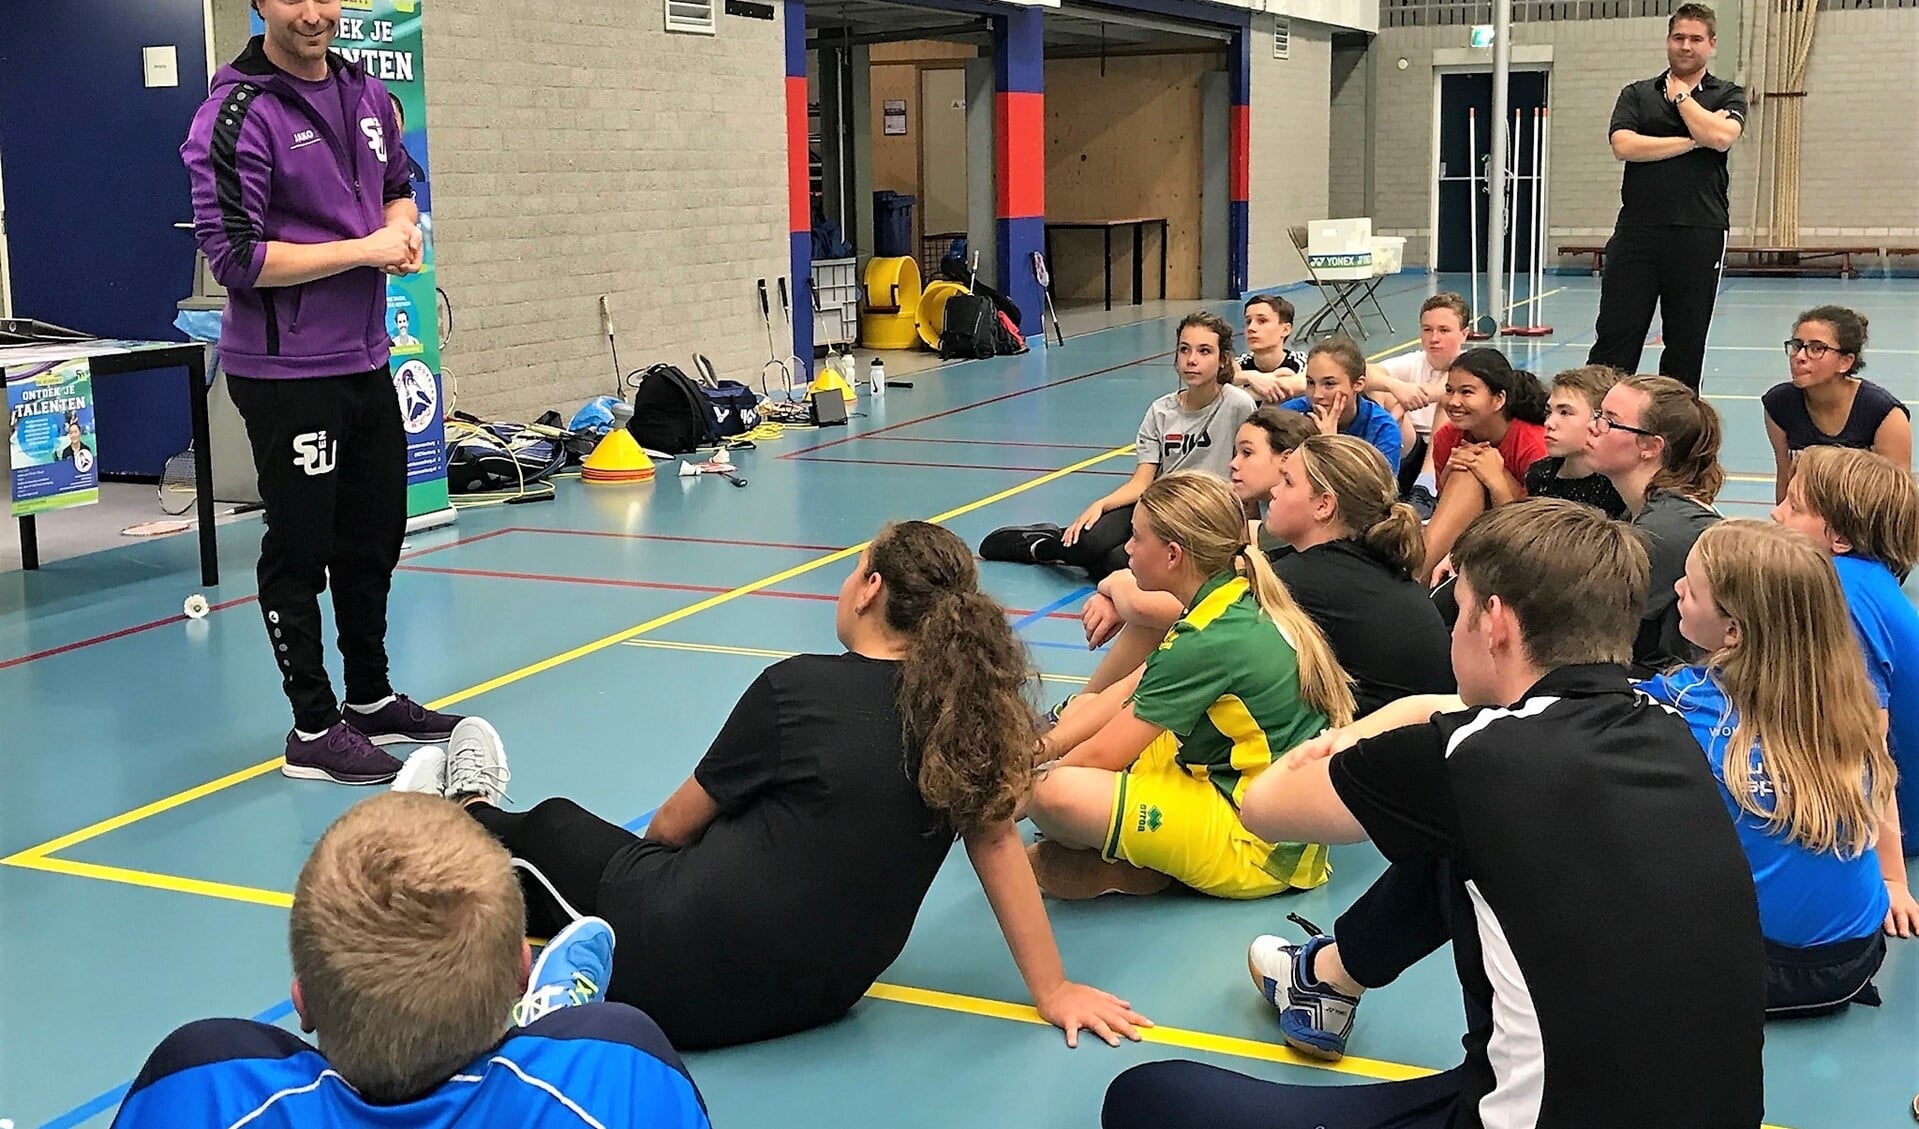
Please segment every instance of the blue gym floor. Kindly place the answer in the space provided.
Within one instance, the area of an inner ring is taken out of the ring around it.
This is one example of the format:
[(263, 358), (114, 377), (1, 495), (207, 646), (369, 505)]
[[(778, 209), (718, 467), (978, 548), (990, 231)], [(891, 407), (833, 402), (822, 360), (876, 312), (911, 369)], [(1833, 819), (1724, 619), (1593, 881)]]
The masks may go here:
[[(736, 457), (749, 488), (663, 474), (648, 487), (591, 488), (563, 481), (557, 502), (464, 510), (456, 526), (413, 536), (393, 593), (390, 640), (397, 684), (423, 702), (490, 717), (508, 740), (518, 804), (569, 794), (616, 821), (640, 821), (686, 775), (758, 668), (791, 651), (835, 649), (831, 597), (861, 542), (889, 518), (935, 518), (972, 543), (997, 525), (1068, 518), (1131, 469), (1131, 442), (1145, 402), (1171, 388), (1172, 320), (1092, 333), (1026, 356), (948, 367), (869, 403), (845, 430), (795, 431)], [(274, 760), (289, 719), (252, 601), (257, 524), (221, 528), (224, 575), (208, 619), (186, 622), (180, 604), (199, 588), (192, 539), (173, 537), (0, 578), (0, 932), (0, 1116), (22, 1126), (104, 1125), (152, 1045), (180, 1022), (216, 1014), (288, 1021), (285, 910), (297, 871), (320, 830), (366, 791), (282, 778)], [(1094, 1126), (1104, 1085), (1128, 1064), (1191, 1055), (1266, 1077), (1326, 1085), (1405, 1076), (1457, 1062), (1462, 1018), (1450, 957), (1435, 957), (1365, 1004), (1350, 1058), (1336, 1071), (1307, 1065), (1279, 1046), (1273, 1014), (1247, 984), (1243, 952), (1254, 934), (1288, 930), (1288, 910), (1328, 925), (1381, 867), (1370, 846), (1336, 848), (1334, 881), (1305, 896), (1245, 905), (1185, 896), (1048, 905), (1070, 975), (1121, 994), (1160, 1025), (1147, 1043), (1112, 1050), (1094, 1041), (1071, 1053), (1035, 1016), (961, 851), (936, 883), (904, 955), (849, 1018), (823, 1031), (690, 1058), (719, 1126)], [(1727, 420), (1725, 513), (1762, 518), (1771, 502), (1772, 468), (1757, 397), (1787, 371), (1780, 347), (1798, 310), (1827, 301), (1854, 305), (1872, 317), (1871, 376), (1909, 401), (1919, 399), (1919, 281), (1727, 280), (1720, 298), (1704, 384)], [(1908, 1127), (1919, 1076), (1919, 942), (1896, 942), (1879, 981), (1886, 1007), (1768, 1028), (1767, 1121), (1796, 1129)], [(1043, 569), (986, 564), (985, 583), (1011, 610), (1055, 699), (1093, 668), (1076, 621), (1083, 581)], [(1542, 309), (1560, 332), (1542, 341), (1506, 340), (1515, 360), (1543, 374), (1582, 363), (1591, 335), (1597, 280), (1550, 277)], [(1366, 351), (1381, 356), (1414, 347), (1417, 304), (1437, 281), (1408, 273), (1381, 287), (1395, 333), (1373, 322)], [(1646, 1022), (1660, 1022), (1657, 982), (1649, 982)]]

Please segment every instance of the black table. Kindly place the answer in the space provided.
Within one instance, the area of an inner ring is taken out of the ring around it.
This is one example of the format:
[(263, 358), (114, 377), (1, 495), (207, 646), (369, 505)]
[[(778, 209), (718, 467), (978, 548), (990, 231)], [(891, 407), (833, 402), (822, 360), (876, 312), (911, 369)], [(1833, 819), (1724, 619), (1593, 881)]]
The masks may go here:
[[(211, 444), (207, 397), (208, 348), (204, 343), (153, 342), (97, 339), (0, 347), (0, 369), (18, 364), (87, 359), (94, 379), (136, 372), (181, 368), (186, 369), (191, 419), (202, 584), (211, 587), (219, 582), (210, 448)], [(36, 517), (18, 517), (23, 569), (39, 569)]]
[(1112, 305), (1112, 234), (1116, 228), (1131, 228), (1133, 235), (1133, 254), (1132, 271), (1133, 305), (1142, 305), (1144, 232), (1147, 227), (1157, 225), (1160, 235), (1160, 299), (1166, 299), (1167, 276), (1168, 220), (1163, 217), (1136, 217), (1117, 219), (1062, 221), (1047, 220), (1045, 224), (1046, 259), (1049, 264), (1057, 264), (1053, 243), (1053, 232), (1058, 231), (1100, 231), (1103, 237), (1104, 287), (1104, 309), (1111, 311)]

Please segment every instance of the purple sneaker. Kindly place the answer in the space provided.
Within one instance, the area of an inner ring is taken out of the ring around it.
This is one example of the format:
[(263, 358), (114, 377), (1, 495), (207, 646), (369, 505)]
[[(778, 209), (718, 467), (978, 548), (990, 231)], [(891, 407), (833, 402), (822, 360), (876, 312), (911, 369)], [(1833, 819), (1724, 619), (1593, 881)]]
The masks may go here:
[(400, 743), (441, 744), (449, 740), (455, 727), (463, 717), (430, 711), (403, 695), (396, 695), (391, 701), (372, 713), (362, 713), (349, 706), (342, 709), (342, 719), (375, 745), (386, 745)]
[(295, 731), (288, 733), (283, 771), (284, 776), (302, 779), (320, 779), (348, 785), (374, 785), (389, 783), (401, 769), (401, 762), (375, 747), (360, 731), (342, 722), (337, 723), (322, 735), (312, 740), (302, 740)]

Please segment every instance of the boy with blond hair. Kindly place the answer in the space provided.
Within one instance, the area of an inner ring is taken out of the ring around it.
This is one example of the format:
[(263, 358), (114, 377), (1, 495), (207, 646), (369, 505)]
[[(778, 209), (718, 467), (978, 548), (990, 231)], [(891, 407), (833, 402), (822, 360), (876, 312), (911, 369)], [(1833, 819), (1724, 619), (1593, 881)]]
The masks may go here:
[(611, 960), (611, 934), (598, 919), (583, 919), (554, 939), (535, 966), (524, 936), (524, 898), (505, 849), (453, 803), (418, 794), (384, 793), (348, 810), (320, 837), (297, 882), (289, 930), (293, 1006), (318, 1048), (281, 1028), (241, 1019), (203, 1019), (176, 1030), (153, 1052), (122, 1105), (115, 1126), (368, 1126), (514, 1125), (542, 1129), (590, 1124), (709, 1129), (703, 1101), (676, 1052), (649, 1017), (625, 1005), (598, 1002)]

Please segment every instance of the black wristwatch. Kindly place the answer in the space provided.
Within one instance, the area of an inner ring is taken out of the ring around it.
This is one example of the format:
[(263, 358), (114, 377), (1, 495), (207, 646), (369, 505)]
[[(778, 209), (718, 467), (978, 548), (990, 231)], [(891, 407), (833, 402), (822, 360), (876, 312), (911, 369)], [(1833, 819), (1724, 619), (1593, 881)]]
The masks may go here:
[(1670, 99), (1671, 103), (1676, 106), (1691, 97), (1691, 91), (1682, 91)]

